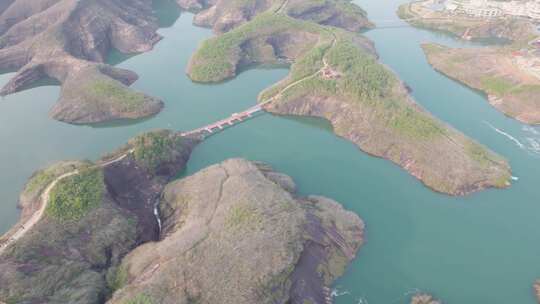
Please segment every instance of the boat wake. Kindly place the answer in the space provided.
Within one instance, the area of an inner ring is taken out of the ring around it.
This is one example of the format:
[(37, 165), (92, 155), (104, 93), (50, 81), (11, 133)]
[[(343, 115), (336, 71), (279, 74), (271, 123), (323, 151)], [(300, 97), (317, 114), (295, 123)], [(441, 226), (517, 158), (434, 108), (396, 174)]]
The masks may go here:
[(540, 135), (540, 131), (531, 126), (523, 126), (522, 129), (523, 131), (531, 133), (535, 135)]
[[(341, 287), (337, 286), (339, 287), (334, 288), (331, 293), (331, 297), (334, 298), (344, 296), (352, 296), (350, 291), (346, 290), (342, 290), (338, 289)], [(361, 296), (355, 299), (357, 304), (369, 304), (368, 300), (363, 296)]]
[(350, 292), (346, 290), (345, 291), (341, 291), (337, 288), (336, 288), (332, 290), (331, 295), (333, 297), (337, 297), (345, 295), (350, 295)]
[(497, 128), (488, 122), (486, 121), (483, 122), (498, 133), (506, 137), (512, 141), (519, 147), (522, 149), (526, 148), (525, 147), (520, 141), (508, 133), (502, 130)]
[(358, 301), (357, 304), (369, 304), (367, 300), (367, 299), (360, 297), (359, 299), (358, 297)]

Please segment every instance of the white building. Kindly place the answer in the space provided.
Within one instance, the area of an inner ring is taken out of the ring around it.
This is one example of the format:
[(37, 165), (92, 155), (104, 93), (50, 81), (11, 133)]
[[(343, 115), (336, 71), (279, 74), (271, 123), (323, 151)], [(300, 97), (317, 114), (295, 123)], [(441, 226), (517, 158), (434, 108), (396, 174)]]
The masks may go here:
[(487, 17), (510, 16), (514, 16), (527, 17), (533, 19), (540, 20), (540, 0), (518, 1), (506, 1), (484, 0), (447, 0), (445, 4), (445, 9), (456, 13), (469, 15), (476, 17)]

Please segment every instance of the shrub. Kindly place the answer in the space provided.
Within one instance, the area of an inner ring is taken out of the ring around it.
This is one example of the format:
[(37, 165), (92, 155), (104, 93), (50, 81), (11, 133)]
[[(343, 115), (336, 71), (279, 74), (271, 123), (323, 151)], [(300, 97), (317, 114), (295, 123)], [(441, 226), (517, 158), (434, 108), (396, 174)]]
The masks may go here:
[(65, 221), (77, 220), (81, 218), (89, 211), (97, 207), (101, 204), (104, 190), (103, 172), (97, 168), (83, 169), (77, 174), (65, 178), (59, 181), (57, 185), (53, 188), (50, 194), (49, 201), (46, 211), (48, 215), (60, 220)]

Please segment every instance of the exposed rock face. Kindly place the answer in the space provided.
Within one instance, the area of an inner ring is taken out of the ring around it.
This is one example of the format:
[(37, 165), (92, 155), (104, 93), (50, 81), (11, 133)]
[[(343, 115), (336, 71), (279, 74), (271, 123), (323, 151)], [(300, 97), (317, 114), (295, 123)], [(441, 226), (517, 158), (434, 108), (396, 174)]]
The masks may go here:
[[(124, 255), (139, 244), (158, 239), (159, 228), (153, 210), (164, 186), (178, 171), (183, 169), (196, 142), (167, 131), (160, 131), (143, 135), (134, 139), (125, 147), (107, 159), (114, 159), (127, 152), (129, 155), (116, 162), (102, 166), (86, 163), (75, 162), (65, 163), (39, 172), (30, 180), (24, 193), (23, 207), (36, 209), (41, 203), (38, 198), (43, 190), (58, 176), (75, 168), (82, 173), (85, 167), (97, 168), (103, 187), (103, 193), (98, 205), (86, 211), (81, 218), (74, 220), (59, 218), (48, 212), (21, 238), (8, 246), (5, 251), (0, 252), (0, 300), (9, 303), (103, 303), (116, 284), (116, 268)], [(149, 168), (140, 151), (147, 155), (152, 151), (157, 152), (153, 158), (163, 161), (153, 163), (155, 167)], [(69, 198), (70, 201), (82, 200), (84, 193)], [(164, 146), (163, 142), (175, 143)], [(68, 214), (70, 209), (63, 210)]]
[(334, 201), (320, 197), (295, 197), (294, 184), (290, 178), (273, 171), (267, 166), (238, 159), (233, 159), (200, 171), (194, 175), (172, 183), (166, 187), (160, 207), (163, 218), (163, 235), (161, 241), (140, 246), (125, 258), (120, 269), (125, 279), (123, 288), (117, 291), (108, 303), (125, 303), (130, 300), (149, 299), (156, 303), (265, 303), (325, 303), (329, 293), (328, 286), (343, 273), (347, 264), (355, 255), (363, 240), (363, 223), (355, 214), (346, 211)]
[(443, 304), (438, 300), (434, 299), (431, 295), (427, 294), (415, 294), (411, 299), (411, 304)]
[(156, 99), (131, 90), (127, 87), (138, 78), (135, 73), (102, 64), (111, 47), (126, 53), (135, 53), (148, 51), (161, 38), (156, 34), (157, 24), (152, 12), (152, 0), (113, 0), (109, 1), (95, 0), (80, 1), (74, 0), (16, 0), (0, 11), (0, 69), (18, 70), (17, 75), (4, 87), (0, 93), (4, 95), (13, 93), (23, 89), (41, 78), (51, 77), (63, 84), (59, 103), (51, 110), (51, 117), (71, 123), (91, 123), (117, 119), (139, 118), (155, 114), (161, 110), (163, 103)]
[(213, 28), (216, 33), (223, 33), (249, 21), (259, 14), (267, 11), (283, 13), (297, 19), (308, 20), (321, 24), (345, 28), (353, 31), (357, 31), (373, 26), (367, 19), (365, 12), (358, 7), (352, 4), (347, 0), (326, 0), (322, 1), (306, 0), (257, 0), (239, 1), (217, 0), (212, 1), (194, 0), (178, 0), (179, 5), (185, 9), (198, 12), (193, 20), (196, 25)]

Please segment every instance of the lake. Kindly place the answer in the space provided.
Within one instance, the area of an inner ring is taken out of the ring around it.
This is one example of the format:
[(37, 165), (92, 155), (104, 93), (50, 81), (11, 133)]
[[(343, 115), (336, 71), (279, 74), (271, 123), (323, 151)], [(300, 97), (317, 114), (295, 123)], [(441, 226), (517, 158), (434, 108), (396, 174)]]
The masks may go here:
[[(369, 156), (350, 143), (333, 135), (329, 124), (319, 119), (280, 117), (264, 114), (209, 138), (195, 149), (184, 175), (192, 174), (200, 169), (228, 158), (237, 157), (268, 162), (277, 170), (293, 176), (301, 194), (323, 195), (334, 199), (361, 216), (367, 224), (367, 241), (345, 275), (336, 283), (338, 304), (380, 304), (407, 303), (411, 294), (420, 291), (431, 292), (446, 303), (473, 304), (535, 303), (531, 286), (540, 275), (540, 235), (537, 231), (540, 220), (540, 128), (527, 126), (505, 116), (490, 106), (484, 96), (436, 72), (428, 65), (419, 45), (424, 42), (436, 42), (451, 46), (473, 46), (438, 33), (412, 28), (399, 21), (394, 11), (405, 0), (356, 0), (358, 4), (368, 11), (370, 19), (382, 26), (365, 34), (375, 42), (382, 62), (397, 73), (412, 89), (416, 101), (439, 118), (508, 159), (518, 180), (507, 190), (489, 190), (464, 197), (452, 197), (432, 192), (406, 172), (388, 161)], [(151, 52), (130, 57), (112, 53), (109, 61), (138, 73), (140, 77), (133, 87), (165, 100), (166, 108), (155, 117), (129, 124), (114, 123), (97, 126), (74, 126), (52, 120), (46, 115), (60, 94), (58, 86), (46, 85), (5, 97), (0, 102), (0, 231), (5, 232), (19, 218), (16, 206), (18, 195), (32, 172), (58, 160), (71, 159), (97, 159), (100, 155), (113, 150), (137, 134), (156, 128), (190, 130), (238, 112), (256, 103), (257, 93), (286, 76), (287, 69), (262, 69), (245, 71), (233, 80), (217, 85), (194, 84), (185, 75), (186, 64), (199, 43), (212, 35), (211, 31), (192, 26), (192, 14), (180, 12), (170, 0), (160, 0), (156, 5), (162, 27), (159, 32), (164, 38)], [(0, 84), (5, 84), (13, 74), (2, 74)]]

